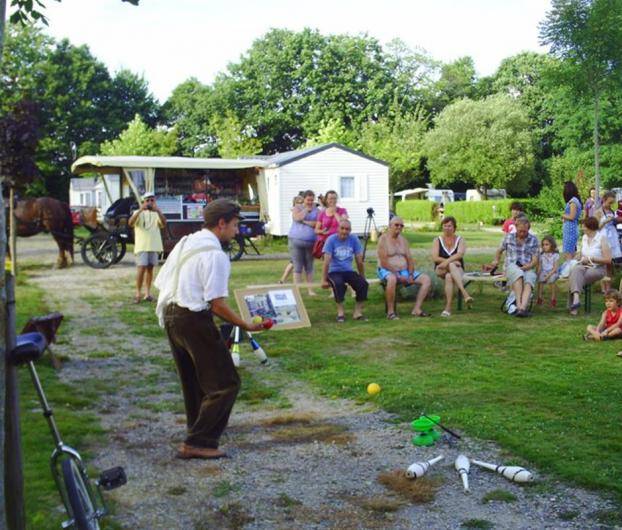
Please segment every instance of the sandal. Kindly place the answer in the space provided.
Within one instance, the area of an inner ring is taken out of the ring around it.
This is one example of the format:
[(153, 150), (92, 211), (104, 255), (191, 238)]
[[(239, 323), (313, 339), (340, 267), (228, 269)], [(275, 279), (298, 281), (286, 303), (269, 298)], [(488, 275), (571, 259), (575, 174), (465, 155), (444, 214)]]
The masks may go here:
[(143, 297), (143, 299), (144, 301), (149, 302), (153, 302), (154, 300), (154, 298), (150, 295)]
[(362, 315), (354, 316), (353, 315), (353, 320), (360, 321), (368, 321), (368, 319), (365, 315), (361, 314)]
[(336, 321), (339, 323), (344, 323), (345, 321), (345, 316), (343, 315), (339, 315), (336, 317)]
[(141, 295), (136, 295), (133, 300), (133, 304), (137, 304), (141, 303), (142, 299), (140, 296)]
[(411, 313), (411, 315), (418, 318), (431, 317), (431, 314), (428, 313), (424, 311), (420, 311), (419, 313)]
[(473, 307), (473, 303), (474, 301), (472, 297), (469, 297), (464, 299), (465, 306), (469, 309), (472, 309)]
[(442, 317), (448, 318), (451, 317), (451, 313), (449, 311), (443, 310), (440, 315)]
[(392, 313), (387, 314), (387, 319), (390, 320), (398, 320), (399, 318), (396, 313), (392, 312)]

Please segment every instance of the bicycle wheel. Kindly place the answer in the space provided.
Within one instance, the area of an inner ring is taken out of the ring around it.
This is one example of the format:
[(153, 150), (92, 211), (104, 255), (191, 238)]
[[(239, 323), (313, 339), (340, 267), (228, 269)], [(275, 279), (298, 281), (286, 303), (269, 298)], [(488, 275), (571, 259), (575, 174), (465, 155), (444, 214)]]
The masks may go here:
[(107, 233), (103, 232), (98, 232), (89, 237), (82, 243), (81, 254), (83, 261), (90, 266), (94, 268), (106, 268), (113, 264), (117, 258), (118, 253), (116, 240)]
[(230, 260), (231, 261), (236, 261), (240, 259), (244, 252), (245, 242), (243, 236), (238, 236), (234, 239), (232, 239), (229, 243), (227, 250)]
[(117, 244), (117, 256), (114, 261), (113, 264), (117, 264), (118, 263), (122, 260), (126, 253), (127, 247), (125, 240), (121, 239), (118, 239)]
[(90, 494), (81, 471), (76, 462), (72, 459), (68, 459), (61, 462), (61, 466), (64, 484), (66, 489), (67, 497), (71, 508), (74, 528), (78, 530), (99, 530), (100, 528), (98, 520), (96, 516), (96, 508)]

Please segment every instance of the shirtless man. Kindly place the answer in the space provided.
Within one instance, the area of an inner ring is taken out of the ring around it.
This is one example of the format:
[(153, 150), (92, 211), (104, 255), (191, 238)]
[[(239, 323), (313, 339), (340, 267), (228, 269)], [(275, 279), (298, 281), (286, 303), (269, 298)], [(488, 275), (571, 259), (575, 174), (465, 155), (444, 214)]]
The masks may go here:
[(378, 260), (378, 275), (381, 281), (386, 281), (385, 295), (387, 307), (387, 319), (393, 320), (398, 318), (395, 311), (395, 304), (396, 288), (398, 283), (409, 285), (416, 284), (420, 286), (411, 315), (419, 317), (431, 316), (422, 310), (422, 305), (431, 287), (431, 281), (428, 275), (415, 271), (415, 265), (410, 250), (408, 242), (401, 234), (405, 224), (400, 217), (393, 217), (386, 233), (381, 236), (378, 242), (377, 252)]

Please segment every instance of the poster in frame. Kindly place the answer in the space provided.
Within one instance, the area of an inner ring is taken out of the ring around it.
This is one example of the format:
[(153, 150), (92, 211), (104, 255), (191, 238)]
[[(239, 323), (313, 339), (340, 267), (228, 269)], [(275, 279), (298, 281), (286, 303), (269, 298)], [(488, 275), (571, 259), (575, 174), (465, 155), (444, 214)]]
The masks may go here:
[(271, 287), (250, 287), (242, 289), (236, 289), (234, 293), (242, 319), (249, 320), (258, 315), (265, 318), (270, 318), (275, 321), (275, 326), (271, 329), (276, 330), (294, 329), (311, 326), (309, 318), (300, 293), (296, 286), (288, 286), (279, 285)]

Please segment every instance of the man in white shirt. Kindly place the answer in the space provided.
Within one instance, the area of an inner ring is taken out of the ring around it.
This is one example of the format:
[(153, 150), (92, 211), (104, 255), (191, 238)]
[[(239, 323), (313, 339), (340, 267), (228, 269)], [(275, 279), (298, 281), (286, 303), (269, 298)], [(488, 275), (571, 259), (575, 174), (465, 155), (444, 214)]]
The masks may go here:
[(187, 436), (178, 453), (178, 458), (220, 458), (227, 455), (218, 448), (220, 438), (226, 426), (240, 387), (240, 380), (233, 364), (232, 358), (213, 320), (213, 314), (248, 331), (259, 331), (263, 325), (244, 321), (227, 304), (230, 261), (220, 245), (227, 243), (237, 235), (240, 210), (238, 203), (220, 198), (208, 204), (204, 210), (204, 221), (203, 229), (181, 240), (172, 251), (156, 280), (156, 286), (160, 291), (156, 312), (166, 330), (181, 382), (187, 418)]

